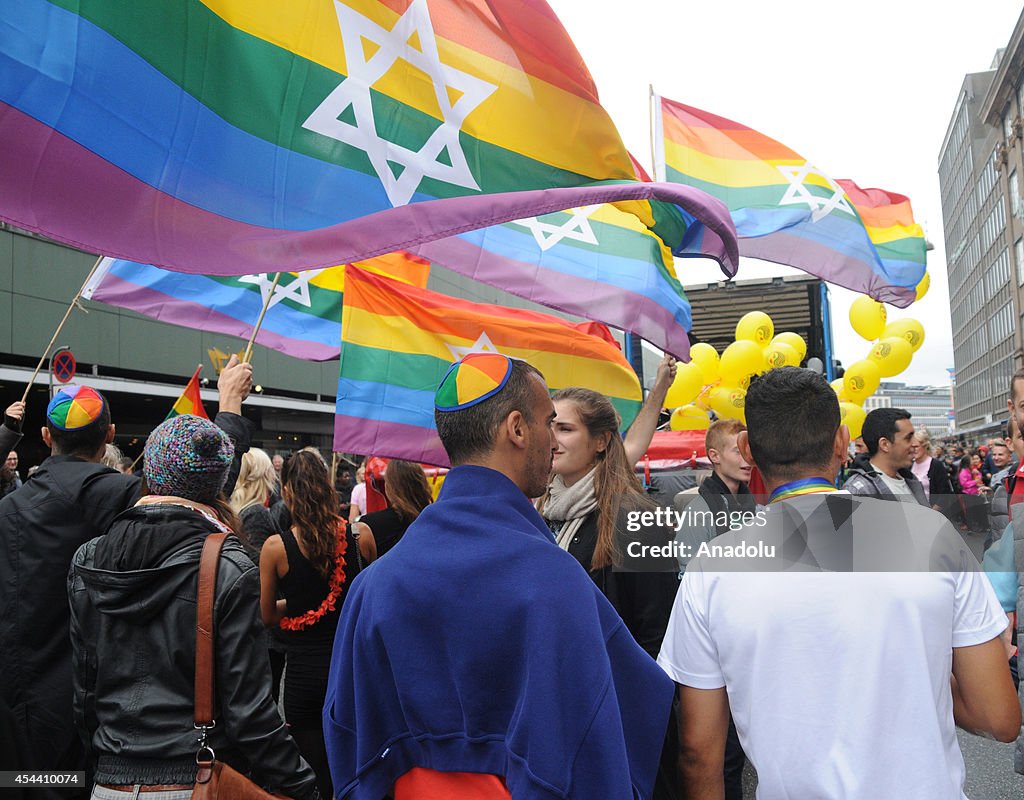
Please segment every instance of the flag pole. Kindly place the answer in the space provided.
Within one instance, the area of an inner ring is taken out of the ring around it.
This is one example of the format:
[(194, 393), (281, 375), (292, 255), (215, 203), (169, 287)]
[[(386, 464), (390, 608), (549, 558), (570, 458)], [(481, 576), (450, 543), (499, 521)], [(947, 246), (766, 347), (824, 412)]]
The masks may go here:
[(278, 272), (275, 276), (251, 335), (246, 347), (243, 357), (242, 362), (247, 364), (250, 360), (254, 341), (262, 325), (266, 313), (268, 309), (279, 281), (282, 273)]
[(25, 389), (21, 402), (26, 402), (30, 391), (57, 338), (60, 334), (72, 311), (78, 304), (83, 291), (89, 283), (104, 256), (98, 256), (83, 283), (71, 301), (65, 314), (44, 351)]
[(330, 471), (331, 481), (331, 486), (335, 488), (337, 474), (338, 462), (338, 453), (334, 451), (332, 447), (332, 459)]
[(652, 162), (651, 160), (652, 169), (651, 173), (655, 181), (659, 179), (657, 167), (657, 161), (654, 124), (655, 115), (654, 106), (654, 101), (655, 95), (653, 89), (653, 84), (649, 82), (649, 127), (650, 135), (649, 139)]

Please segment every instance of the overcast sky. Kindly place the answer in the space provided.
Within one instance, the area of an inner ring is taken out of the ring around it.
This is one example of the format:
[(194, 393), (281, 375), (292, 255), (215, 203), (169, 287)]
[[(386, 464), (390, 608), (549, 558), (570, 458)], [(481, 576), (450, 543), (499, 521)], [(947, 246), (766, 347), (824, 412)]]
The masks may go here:
[[(925, 299), (905, 310), (889, 307), (889, 318), (917, 317), (926, 328), (926, 341), (909, 369), (895, 380), (944, 386), (953, 360), (941, 209), (937, 171), (938, 155), (965, 73), (989, 70), (996, 50), (1007, 44), (1022, 7), (1012, 0), (980, 0), (953, 5), (915, 0), (863, 0), (855, 4), (780, 0), (770, 3), (741, 0), (713, 3), (664, 0), (549, 0), (588, 64), (605, 105), (618, 126), (627, 145), (648, 169), (651, 165), (648, 84), (659, 94), (746, 124), (792, 148), (834, 178), (850, 178), (864, 188), (877, 187), (907, 195), (935, 250), (927, 254), (932, 287)], [(855, 294), (832, 286), (835, 340), (838, 357), (847, 365), (865, 356), (869, 346), (849, 326), (848, 310)], [(684, 284), (716, 280), (721, 274), (716, 265), (681, 259), (676, 266)], [(787, 273), (788, 268), (744, 258), (737, 279)]]

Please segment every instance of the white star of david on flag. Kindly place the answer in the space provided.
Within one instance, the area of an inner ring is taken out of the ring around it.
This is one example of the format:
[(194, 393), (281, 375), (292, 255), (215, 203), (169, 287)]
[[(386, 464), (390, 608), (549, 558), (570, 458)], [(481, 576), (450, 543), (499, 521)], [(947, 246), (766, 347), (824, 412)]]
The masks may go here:
[[(812, 211), (811, 218), (812, 222), (817, 222), (834, 211), (842, 211), (856, 218), (856, 214), (846, 198), (843, 190), (838, 184), (809, 162), (799, 166), (776, 166), (789, 183), (779, 205), (797, 205), (806, 204)], [(810, 175), (816, 175), (822, 178), (833, 193), (830, 197), (823, 197), (812, 194), (805, 182)]]
[[(263, 303), (267, 304), (268, 296), (270, 301), (267, 307), (272, 308), (285, 299), (289, 299), (306, 308), (311, 308), (311, 303), (309, 289), (309, 281), (324, 271), (323, 269), (301, 271), (285, 284), (286, 276), (283, 275), (277, 286), (273, 286), (273, 275), (266, 273), (242, 276), (237, 279), (239, 283), (257, 285), (260, 290)], [(273, 287), (273, 297), (269, 296)]]
[[(336, 0), (335, 6), (345, 52), (348, 75), (307, 118), (302, 127), (365, 151), (382, 184), (393, 207), (409, 203), (424, 177), (473, 190), (480, 188), (470, 169), (459, 139), (459, 133), (467, 116), (496, 90), (497, 86), (441, 62), (426, 0), (414, 0), (389, 31)], [(379, 137), (370, 94), (371, 87), (385, 75), (399, 59), (428, 75), (443, 119), (419, 150), (412, 150)], [(355, 125), (338, 119), (351, 107)], [(365, 58), (364, 41), (377, 47), (370, 58)], [(439, 159), (447, 155), (447, 163)]]
[(545, 222), (536, 217), (532, 217), (513, 221), (512, 224), (527, 228), (531, 232), (542, 251), (547, 251), (564, 239), (569, 239), (595, 245), (599, 243), (588, 218), (601, 206), (597, 204), (569, 210), (570, 218), (560, 225)]
[(499, 353), (497, 347), (493, 344), (486, 331), (481, 333), (475, 341), (469, 347), (446, 344), (452, 355), (454, 361), (458, 361), (472, 353)]

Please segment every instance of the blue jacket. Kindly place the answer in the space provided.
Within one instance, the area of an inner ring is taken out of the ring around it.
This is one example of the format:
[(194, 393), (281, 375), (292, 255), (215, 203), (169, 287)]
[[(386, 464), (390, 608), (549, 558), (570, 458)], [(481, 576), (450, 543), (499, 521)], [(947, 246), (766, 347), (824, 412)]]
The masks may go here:
[(441, 771), (483, 772), (503, 776), (514, 800), (533, 798), (631, 798), (651, 795), (674, 689), (673, 683), (639, 646), (578, 561), (555, 545), (543, 520), (520, 490), (506, 476), (483, 467), (463, 466), (450, 471), (438, 501), (424, 510), (395, 548), (357, 577), (344, 607), (336, 639), (324, 712), (325, 737), (337, 797), (379, 800), (414, 765)]

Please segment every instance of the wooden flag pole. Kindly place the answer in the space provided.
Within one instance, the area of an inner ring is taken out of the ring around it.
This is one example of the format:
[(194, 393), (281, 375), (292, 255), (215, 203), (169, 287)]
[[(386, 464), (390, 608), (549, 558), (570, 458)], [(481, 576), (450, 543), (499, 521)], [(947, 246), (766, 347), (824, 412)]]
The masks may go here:
[(652, 162), (652, 170), (651, 174), (654, 180), (658, 181), (657, 156), (656, 142), (655, 138), (656, 134), (654, 122), (655, 120), (655, 111), (654, 104), (655, 94), (653, 90), (653, 84), (649, 84), (649, 119), (650, 143)]
[(330, 472), (331, 482), (332, 489), (336, 484), (338, 462), (338, 453), (332, 451), (332, 460)]
[(247, 344), (242, 361), (247, 364), (250, 360), (254, 341), (262, 325), (263, 320), (268, 309), (282, 274), (279, 271), (275, 276), (250, 338)]
[(91, 269), (82, 285), (76, 293), (63, 317), (41, 357), (25, 389), (21, 402), (26, 402), (30, 391), (57, 338), (60, 334), (72, 311), (77, 306), (82, 293), (92, 278), (104, 256), (99, 256)]

